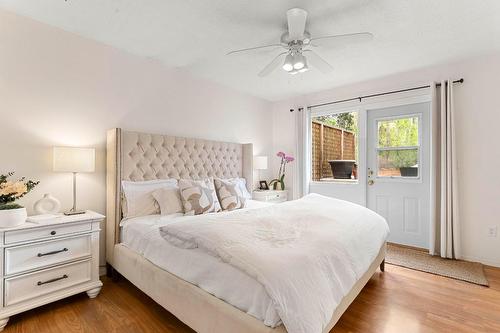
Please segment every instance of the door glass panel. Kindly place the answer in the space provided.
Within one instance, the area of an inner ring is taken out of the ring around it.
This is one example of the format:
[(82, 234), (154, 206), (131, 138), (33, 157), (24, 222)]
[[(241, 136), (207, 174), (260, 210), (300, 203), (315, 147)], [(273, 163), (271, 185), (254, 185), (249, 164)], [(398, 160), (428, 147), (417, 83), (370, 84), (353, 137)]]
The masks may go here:
[(419, 177), (419, 171), (418, 169), (420, 152), (419, 123), (419, 116), (410, 116), (390, 119), (377, 120), (377, 131), (377, 177), (404, 177), (415, 178)]
[(410, 149), (401, 149), (379, 150), (378, 153), (378, 177), (418, 177), (418, 170), (419, 148), (412, 148)]
[(418, 146), (419, 144), (418, 116), (414, 116), (413, 117), (384, 120), (378, 120), (378, 147), (384, 148), (389, 147), (401, 147)]

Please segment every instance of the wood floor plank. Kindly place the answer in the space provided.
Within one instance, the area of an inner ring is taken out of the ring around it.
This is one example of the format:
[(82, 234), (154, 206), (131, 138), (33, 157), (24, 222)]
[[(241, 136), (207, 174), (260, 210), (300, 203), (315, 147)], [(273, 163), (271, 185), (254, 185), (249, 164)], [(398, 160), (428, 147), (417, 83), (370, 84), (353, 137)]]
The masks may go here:
[[(486, 267), (485, 271), (490, 283), (490, 288), (483, 287), (443, 277), (387, 264), (385, 273), (377, 272), (330, 333), (434, 333), (451, 332), (455, 333), (500, 332), (500, 268)], [(103, 277), (104, 286), (99, 296), (95, 299), (89, 299), (86, 294), (77, 295), (12, 317), (4, 332), (8, 333), (47, 332), (56, 333), (79, 332), (85, 333), (104, 332), (134, 333), (141, 332), (192, 333), (193, 331), (123, 278), (117, 283)]]

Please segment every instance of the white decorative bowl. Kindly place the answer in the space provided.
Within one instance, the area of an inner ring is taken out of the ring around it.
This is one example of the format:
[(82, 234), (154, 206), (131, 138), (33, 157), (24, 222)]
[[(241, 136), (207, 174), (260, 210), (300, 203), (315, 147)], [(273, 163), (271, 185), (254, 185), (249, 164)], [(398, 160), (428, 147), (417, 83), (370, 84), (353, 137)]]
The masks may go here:
[(21, 224), (25, 223), (27, 218), (27, 213), (26, 208), (18, 208), (16, 209), (0, 210), (0, 228), (7, 228), (14, 227)]

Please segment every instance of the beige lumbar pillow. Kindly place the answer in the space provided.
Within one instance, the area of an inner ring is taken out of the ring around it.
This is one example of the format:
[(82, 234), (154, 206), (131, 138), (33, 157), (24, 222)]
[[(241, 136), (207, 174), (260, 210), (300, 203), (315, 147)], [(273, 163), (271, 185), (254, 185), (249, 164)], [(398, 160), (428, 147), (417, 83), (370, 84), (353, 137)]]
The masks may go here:
[(221, 211), (220, 203), (219, 203), (212, 179), (200, 180), (191, 180), (181, 179), (178, 184), (180, 191), (180, 195), (184, 209), (184, 213), (187, 215), (197, 215)]
[(124, 217), (132, 218), (133, 217), (142, 216), (160, 213), (160, 208), (152, 194), (156, 190), (162, 188), (177, 188), (177, 179), (157, 179), (159, 180), (141, 181), (122, 181), (124, 200), (122, 200), (122, 209)]
[(241, 189), (239, 182), (236, 180), (231, 180), (215, 179), (214, 183), (215, 183), (216, 192), (218, 196), (221, 207), (223, 210), (227, 210), (229, 211), (242, 208), (245, 206), (245, 196)]
[(178, 187), (172, 188), (162, 188), (155, 191), (152, 194), (155, 199), (158, 203), (160, 207), (161, 215), (168, 215), (178, 213), (183, 213), (183, 206), (180, 195), (180, 191)]

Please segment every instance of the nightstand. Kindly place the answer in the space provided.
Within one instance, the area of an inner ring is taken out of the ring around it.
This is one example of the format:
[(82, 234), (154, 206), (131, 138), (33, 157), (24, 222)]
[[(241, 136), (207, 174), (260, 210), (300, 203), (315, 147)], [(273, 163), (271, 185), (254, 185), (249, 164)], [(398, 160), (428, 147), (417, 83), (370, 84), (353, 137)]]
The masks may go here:
[(103, 284), (99, 279), (99, 226), (104, 216), (88, 210), (85, 214), (66, 216), (62, 215), (39, 223), (25, 223), (16, 227), (0, 229), (0, 248), (1, 254), (0, 275), (1, 279), (0, 290), (0, 331), (6, 326), (10, 316), (82, 292), (86, 292), (90, 298), (96, 298)]
[(287, 190), (254, 190), (252, 196), (253, 200), (262, 201), (270, 203), (279, 203), (287, 201)]

